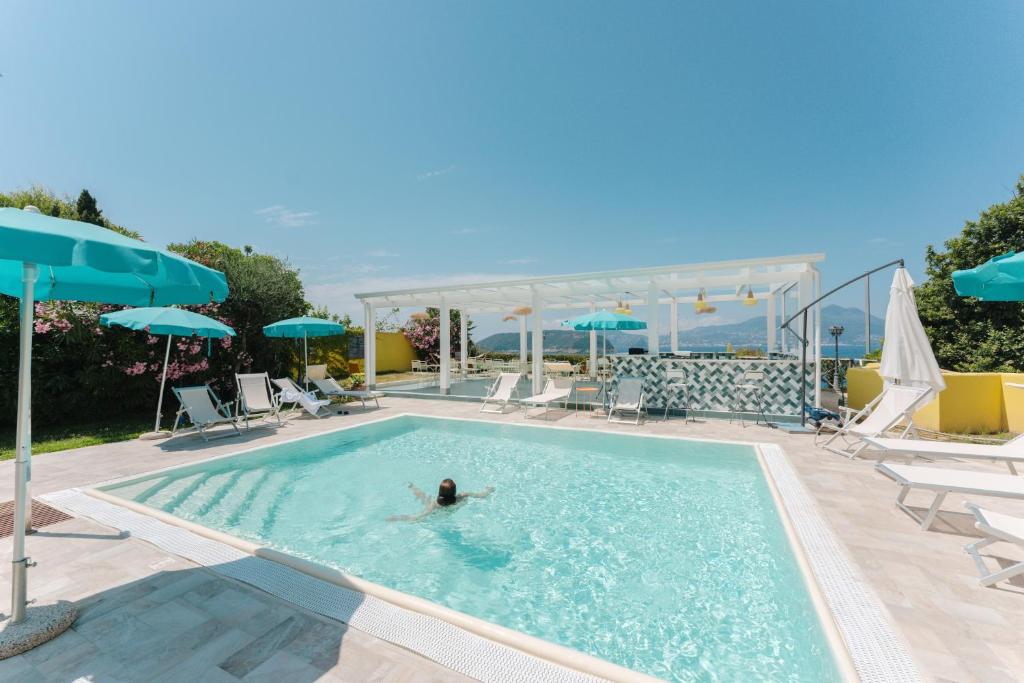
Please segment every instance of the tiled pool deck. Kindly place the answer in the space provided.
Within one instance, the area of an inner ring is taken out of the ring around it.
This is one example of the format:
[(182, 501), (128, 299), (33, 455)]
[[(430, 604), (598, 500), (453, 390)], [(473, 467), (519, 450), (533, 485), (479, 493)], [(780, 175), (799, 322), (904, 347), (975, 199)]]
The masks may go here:
[[(71, 631), (43, 647), (0, 663), (0, 680), (53, 681), (234, 681), (419, 681), (466, 680), (463, 676), (397, 646), (299, 608), (86, 519), (74, 519), (46, 527), (28, 540), (29, 553), (40, 565), (30, 571), (30, 598), (77, 600), (81, 616)], [(925, 678), (937, 681), (1024, 681), (1024, 580), (990, 589), (978, 585), (973, 563), (961, 547), (973, 539), (971, 516), (959, 512), (961, 497), (948, 496), (940, 521), (927, 533), (893, 505), (896, 487), (864, 461), (850, 461), (814, 448), (810, 437), (716, 420), (652, 422), (638, 428), (569, 413), (550, 423), (559, 426), (774, 443), (783, 449), (851, 557), (888, 610)], [(189, 436), (167, 444), (133, 441), (40, 456), (33, 463), (33, 495), (77, 487), (406, 412), (521, 423), (521, 412), (482, 416), (474, 403), (390, 397), (377, 409), (318, 420), (297, 417), (278, 430), (252, 430), (242, 437), (206, 443)], [(12, 498), (13, 464), (0, 462), (0, 501)], [(9, 586), (10, 541), (0, 544), (0, 581)], [(989, 501), (994, 509), (1024, 515), (1024, 502)], [(994, 556), (1024, 559), (1002, 543), (991, 548)], [(944, 466), (1006, 471), (986, 464)], [(911, 494), (912, 505), (925, 502)]]

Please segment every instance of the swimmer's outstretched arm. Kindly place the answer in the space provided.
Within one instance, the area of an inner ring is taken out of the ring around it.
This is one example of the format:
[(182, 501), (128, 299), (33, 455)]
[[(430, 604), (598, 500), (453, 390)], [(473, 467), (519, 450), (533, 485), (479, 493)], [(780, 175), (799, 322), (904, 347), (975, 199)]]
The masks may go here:
[(390, 516), (385, 520), (389, 522), (406, 521), (410, 522), (417, 521), (431, 513), (433, 510), (432, 508), (428, 508), (415, 515), (396, 515)]
[(460, 493), (456, 495), (456, 499), (463, 499), (471, 497), (476, 498), (484, 498), (491, 494), (494, 490), (494, 486), (487, 486), (483, 491), (479, 492), (472, 492)]
[(428, 505), (433, 501), (427, 494), (410, 482), (408, 485), (409, 488), (418, 499), (426, 505)]

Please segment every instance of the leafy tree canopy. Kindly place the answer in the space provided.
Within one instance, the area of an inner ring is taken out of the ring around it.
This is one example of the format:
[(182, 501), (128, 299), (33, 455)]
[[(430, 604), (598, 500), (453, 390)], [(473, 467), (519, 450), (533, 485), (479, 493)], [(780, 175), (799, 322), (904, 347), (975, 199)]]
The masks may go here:
[(112, 230), (126, 236), (136, 239), (142, 239), (139, 233), (116, 224), (104, 217), (94, 197), (86, 189), (82, 190), (77, 201), (73, 201), (69, 196), (58, 196), (43, 186), (33, 186), (28, 189), (4, 193), (0, 193), (0, 207), (8, 207), (23, 208), (29, 205), (36, 206), (43, 213), (51, 216), (92, 223)]
[(962, 297), (956, 294), (951, 277), (953, 271), (974, 267), (997, 255), (1024, 250), (1024, 175), (1021, 175), (1010, 201), (992, 206), (981, 213), (976, 221), (968, 221), (960, 235), (945, 242), (945, 251), (940, 251), (929, 245), (926, 255), (928, 281), (916, 288), (916, 297), (921, 318), (940, 365), (947, 369), (958, 371), (1024, 371), (1024, 302), (984, 302), (972, 297)]
[[(33, 409), (38, 419), (48, 422), (88, 419), (110, 410), (109, 396), (118, 396), (117, 411), (149, 413), (155, 405), (167, 339), (121, 328), (106, 328), (99, 325), (99, 315), (121, 307), (69, 301), (37, 302), (34, 310)], [(168, 249), (226, 273), (230, 293), (223, 303), (188, 307), (232, 326), (239, 336), (215, 340), (175, 337), (168, 366), (169, 387), (208, 382), (226, 401), (234, 397), (236, 371), (269, 371), (273, 377), (297, 372), (302, 344), (288, 339), (273, 339), (263, 336), (262, 327), (274, 321), (305, 314), (309, 309), (297, 271), (273, 256), (259, 254), (247, 246), (243, 251), (219, 242), (195, 240)], [(40, 186), (0, 195), (0, 206), (36, 206), (47, 215), (90, 222), (135, 238), (139, 234), (109, 221), (89, 192), (83, 191), (77, 201), (56, 195)], [(17, 388), (18, 299), (0, 295), (0, 425), (7, 426), (14, 420)], [(311, 355), (322, 346), (333, 373), (347, 372), (344, 338), (331, 339), (333, 346), (318, 342), (311, 345)], [(172, 414), (175, 403), (168, 392), (164, 402), (164, 419)], [(326, 318), (327, 310), (317, 311)]]
[(309, 307), (305, 300), (303, 287), (296, 270), (274, 256), (255, 253), (251, 249), (241, 250), (216, 241), (193, 240), (187, 243), (169, 245), (168, 249), (207, 266), (224, 272), (228, 282), (229, 295), (218, 307), (219, 315), (229, 320), (236, 333), (233, 373), (249, 367), (262, 371), (280, 372), (290, 363), (291, 353), (287, 340), (282, 342), (265, 337), (261, 329), (266, 325), (282, 319), (304, 315)]

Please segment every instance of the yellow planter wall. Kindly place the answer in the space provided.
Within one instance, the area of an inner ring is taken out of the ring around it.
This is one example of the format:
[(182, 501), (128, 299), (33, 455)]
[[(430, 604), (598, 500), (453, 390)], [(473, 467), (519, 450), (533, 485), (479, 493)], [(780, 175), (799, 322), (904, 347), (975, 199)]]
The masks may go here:
[[(941, 432), (985, 434), (1007, 431), (1024, 432), (1024, 390), (1005, 386), (1009, 383), (1018, 382), (1024, 384), (1024, 374), (998, 373), (963, 373), (943, 372), (948, 387), (933, 401), (915, 414), (915, 422), (924, 428)], [(851, 368), (848, 372), (849, 405), (854, 409), (860, 409), (882, 391), (882, 381), (876, 365), (862, 368)]]

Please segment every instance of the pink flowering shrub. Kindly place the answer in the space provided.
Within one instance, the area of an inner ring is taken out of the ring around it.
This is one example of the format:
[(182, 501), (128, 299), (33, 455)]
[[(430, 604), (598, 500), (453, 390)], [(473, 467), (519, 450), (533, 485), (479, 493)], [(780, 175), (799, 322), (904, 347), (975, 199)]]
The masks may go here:
[[(427, 313), (429, 317), (422, 320), (410, 319), (402, 330), (405, 337), (407, 338), (421, 360), (437, 363), (440, 355), (440, 318), (438, 309), (428, 308)], [(459, 316), (458, 311), (452, 311), (450, 319), (450, 340), (451, 350), (454, 355), (458, 354), (460, 347)]]
[[(33, 314), (33, 411), (37, 423), (92, 419), (113, 413), (147, 415), (154, 410), (168, 339), (145, 331), (103, 327), (99, 322), (101, 314), (121, 310), (122, 306), (63, 301), (35, 303)], [(174, 337), (167, 366), (168, 386), (164, 401), (165, 421), (176, 404), (169, 387), (210, 383), (225, 402), (235, 398), (235, 373), (268, 371), (272, 376), (298, 376), (301, 363), (301, 340), (267, 338), (262, 332), (263, 326), (280, 319), (302, 315), (309, 312), (297, 271), (280, 259), (212, 242), (195, 241), (169, 247), (171, 251), (226, 273), (230, 293), (224, 302), (187, 308), (235, 328), (238, 336), (212, 340)], [(18, 338), (18, 300), (0, 294), (0, 422), (10, 426), (16, 414)], [(348, 338), (342, 337), (310, 341), (311, 363), (331, 349), (332, 374), (341, 379), (347, 366)]]

